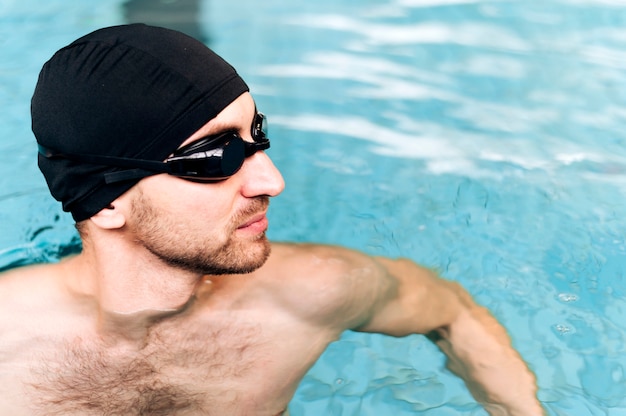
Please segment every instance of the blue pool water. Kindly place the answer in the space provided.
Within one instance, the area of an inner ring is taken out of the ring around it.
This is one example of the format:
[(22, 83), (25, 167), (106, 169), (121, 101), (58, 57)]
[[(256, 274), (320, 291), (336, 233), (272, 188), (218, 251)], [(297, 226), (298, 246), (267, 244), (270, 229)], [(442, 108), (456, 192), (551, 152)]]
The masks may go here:
[[(626, 237), (626, 105), (626, 2), (622, 0), (540, 0), (533, 1), (429, 0), (321, 0), (312, 3), (284, 0), (202, 0), (194, 23), (212, 47), (235, 65), (250, 85), (260, 109), (270, 116), (272, 156), (288, 182), (286, 192), (272, 203), (270, 237), (279, 240), (311, 241), (345, 245), (376, 254), (408, 257), (460, 282), (508, 327), (514, 343), (539, 377), (539, 395), (551, 415), (626, 415)], [(29, 129), (28, 105), (40, 65), (59, 47), (98, 27), (125, 22), (121, 0), (67, 1), (0, 0), (0, 201), (0, 269), (38, 261), (52, 261), (77, 247), (71, 220), (50, 197), (35, 164), (35, 145)], [(293, 416), (346, 415), (483, 415), (459, 380), (443, 369), (444, 361), (438, 350), (419, 336), (397, 338), (349, 333), (332, 345), (302, 383), (290, 407)]]

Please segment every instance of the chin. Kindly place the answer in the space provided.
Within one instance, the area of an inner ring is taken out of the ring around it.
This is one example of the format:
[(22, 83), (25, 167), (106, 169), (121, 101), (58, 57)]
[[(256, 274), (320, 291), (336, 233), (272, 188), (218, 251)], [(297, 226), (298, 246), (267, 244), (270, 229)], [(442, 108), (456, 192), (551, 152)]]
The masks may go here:
[(246, 269), (245, 273), (249, 273), (262, 267), (266, 262), (271, 252), (271, 243), (266, 239), (264, 234), (262, 238), (255, 242), (255, 247), (248, 251), (246, 257), (248, 257), (244, 264), (242, 268)]
[(220, 275), (227, 274), (248, 274), (258, 269), (263, 266), (269, 257), (271, 250), (271, 245), (264, 234), (257, 237), (255, 241), (239, 242), (235, 245), (230, 245), (226, 248), (217, 256), (210, 259), (204, 266), (204, 274)]

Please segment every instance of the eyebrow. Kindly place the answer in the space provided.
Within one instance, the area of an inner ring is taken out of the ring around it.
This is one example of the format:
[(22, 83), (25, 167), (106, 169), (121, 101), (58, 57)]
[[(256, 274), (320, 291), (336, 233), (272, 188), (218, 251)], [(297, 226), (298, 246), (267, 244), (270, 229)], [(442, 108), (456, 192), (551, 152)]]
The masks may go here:
[(222, 122), (217, 124), (211, 125), (209, 129), (207, 129), (207, 131), (203, 133), (203, 136), (219, 134), (230, 130), (239, 130), (239, 128), (235, 126), (231, 123), (226, 123)]
[[(183, 147), (190, 143), (196, 142), (209, 136), (219, 135), (226, 132), (231, 131), (239, 131), (240, 128), (229, 122), (219, 122), (213, 125), (208, 129), (204, 131), (190, 142), (188, 138), (182, 142), (178, 148)], [(196, 131), (194, 135), (198, 132)]]
[[(243, 131), (241, 127), (235, 124), (231, 121), (217, 121), (215, 125), (211, 125), (210, 129), (203, 133), (198, 139), (208, 136), (221, 134), (225, 132), (232, 131), (240, 132)], [(258, 112), (257, 107), (255, 102), (254, 111), (255, 116)], [(208, 122), (215, 120), (214, 118)], [(254, 117), (253, 122), (254, 124)]]
[[(205, 136), (208, 135), (220, 134), (224, 132), (231, 131), (240, 131), (241, 127), (232, 123), (231, 121), (225, 122), (221, 121), (223, 122), (219, 122), (211, 128), (210, 133), (205, 134)], [(252, 123), (254, 123), (254, 118), (259, 111), (255, 101), (254, 106), (253, 120)]]

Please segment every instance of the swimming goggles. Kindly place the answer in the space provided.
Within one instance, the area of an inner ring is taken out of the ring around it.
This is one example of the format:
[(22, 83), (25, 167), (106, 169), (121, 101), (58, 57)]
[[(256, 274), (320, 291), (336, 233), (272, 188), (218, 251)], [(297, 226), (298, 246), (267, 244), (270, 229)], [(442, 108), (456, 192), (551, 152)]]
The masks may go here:
[(104, 173), (105, 183), (110, 184), (130, 180), (134, 180), (158, 174), (165, 173), (185, 179), (200, 182), (213, 182), (224, 180), (233, 175), (240, 169), (246, 158), (251, 156), (258, 151), (267, 149), (271, 146), (267, 135), (267, 124), (266, 117), (261, 113), (257, 111), (250, 131), (254, 142), (246, 142), (236, 131), (228, 131), (204, 137), (177, 149), (174, 153), (163, 162), (150, 160), (106, 156), (86, 154), (71, 154), (59, 152), (39, 145), (39, 153), (50, 159), (61, 158), (83, 163), (128, 168), (128, 170)]

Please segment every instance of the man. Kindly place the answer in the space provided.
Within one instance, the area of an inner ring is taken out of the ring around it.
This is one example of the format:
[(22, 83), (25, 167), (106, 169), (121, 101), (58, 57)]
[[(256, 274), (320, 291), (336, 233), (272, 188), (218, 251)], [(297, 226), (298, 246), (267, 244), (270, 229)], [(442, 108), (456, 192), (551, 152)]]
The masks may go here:
[(39, 164), (54, 197), (73, 215), (83, 242), (82, 252), (57, 264), (32, 266), (7, 272), (0, 279), (0, 415), (249, 415), (270, 416), (283, 414), (299, 382), (330, 342), (347, 329), (401, 336), (413, 333), (428, 334), (449, 357), (450, 368), (463, 378), (476, 398), (493, 415), (540, 415), (534, 377), (514, 350), (504, 329), (459, 286), (441, 279), (409, 261), (374, 258), (342, 248), (304, 244), (271, 244), (266, 238), (268, 200), (283, 191), (283, 179), (264, 152), (270, 145), (264, 131), (264, 116), (258, 112), (246, 85), (233, 68), (201, 43), (174, 31), (137, 24), (101, 29), (60, 50), (43, 66), (32, 102), (33, 130), (39, 144)]

